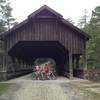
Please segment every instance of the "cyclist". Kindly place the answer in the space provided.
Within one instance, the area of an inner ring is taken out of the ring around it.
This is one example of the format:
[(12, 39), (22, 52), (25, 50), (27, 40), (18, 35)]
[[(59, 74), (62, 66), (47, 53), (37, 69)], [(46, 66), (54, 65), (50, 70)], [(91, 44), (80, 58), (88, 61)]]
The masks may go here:
[(36, 79), (38, 79), (39, 81), (40, 77), (40, 66), (38, 65), (36, 65), (34, 69), (35, 71)]
[(44, 71), (47, 78), (48, 79), (50, 79), (49, 74), (49, 68), (48, 64), (45, 64)]

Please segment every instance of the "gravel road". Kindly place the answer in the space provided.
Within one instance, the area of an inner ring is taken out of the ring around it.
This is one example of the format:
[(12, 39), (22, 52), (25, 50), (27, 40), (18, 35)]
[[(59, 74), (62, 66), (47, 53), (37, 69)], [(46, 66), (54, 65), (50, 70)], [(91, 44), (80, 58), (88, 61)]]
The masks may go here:
[(4, 94), (0, 96), (0, 100), (84, 100), (83, 96), (80, 96), (82, 95), (78, 92), (78, 88), (77, 90), (76, 87), (71, 84), (72, 83), (79, 81), (84, 81), (80, 79), (70, 80), (66, 78), (63, 78), (61, 77), (56, 80), (45, 80), (47, 81), (33, 80), (31, 78), (31, 74), (28, 75), (24, 76), (19, 78), (13, 79), (9, 81), (7, 81), (7, 83), (11, 83), (13, 84), (8, 91)]

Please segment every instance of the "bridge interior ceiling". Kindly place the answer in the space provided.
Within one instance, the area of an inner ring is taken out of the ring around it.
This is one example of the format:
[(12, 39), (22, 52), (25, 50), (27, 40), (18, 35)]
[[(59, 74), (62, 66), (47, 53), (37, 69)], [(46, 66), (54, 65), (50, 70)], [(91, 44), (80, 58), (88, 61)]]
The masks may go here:
[(21, 60), (23, 60), (27, 62), (31, 62), (29, 63), (33, 62), (36, 58), (53, 58), (56, 62), (57, 63), (64, 63), (66, 58), (66, 55), (68, 55), (68, 51), (65, 49), (63, 45), (62, 45), (57, 41), (39, 41), (41, 42), (37, 41), (21, 41), (19, 42), (15, 45), (8, 51), (8, 55), (13, 56), (11, 57), (15, 57)]

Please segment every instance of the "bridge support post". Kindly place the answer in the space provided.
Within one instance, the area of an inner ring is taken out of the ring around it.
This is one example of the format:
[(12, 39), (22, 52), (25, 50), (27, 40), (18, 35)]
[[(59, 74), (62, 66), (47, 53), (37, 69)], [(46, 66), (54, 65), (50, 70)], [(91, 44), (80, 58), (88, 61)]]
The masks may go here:
[(83, 78), (86, 79), (87, 75), (87, 57), (86, 52), (85, 55), (84, 53), (82, 57), (83, 61), (83, 75), (84, 73)]
[(83, 75), (84, 73), (83, 78), (86, 79), (88, 75), (87, 70), (87, 55), (86, 48), (86, 44), (84, 44), (84, 49), (82, 58), (83, 62)]
[(76, 58), (76, 68), (79, 69), (79, 61), (80, 57), (78, 55)]
[(73, 73), (72, 60), (72, 54), (73, 53), (69, 52), (69, 78), (72, 79), (73, 79)]

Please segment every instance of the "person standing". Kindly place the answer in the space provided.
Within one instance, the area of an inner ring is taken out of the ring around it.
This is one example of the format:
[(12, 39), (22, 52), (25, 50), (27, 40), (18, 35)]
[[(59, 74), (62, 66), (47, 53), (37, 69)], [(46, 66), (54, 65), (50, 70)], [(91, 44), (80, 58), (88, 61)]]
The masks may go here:
[(47, 78), (47, 79), (51, 79), (49, 77), (49, 68), (48, 64), (45, 64), (44, 71)]
[(38, 65), (35, 66), (35, 71), (36, 79), (38, 79), (39, 81), (40, 77), (40, 66)]

